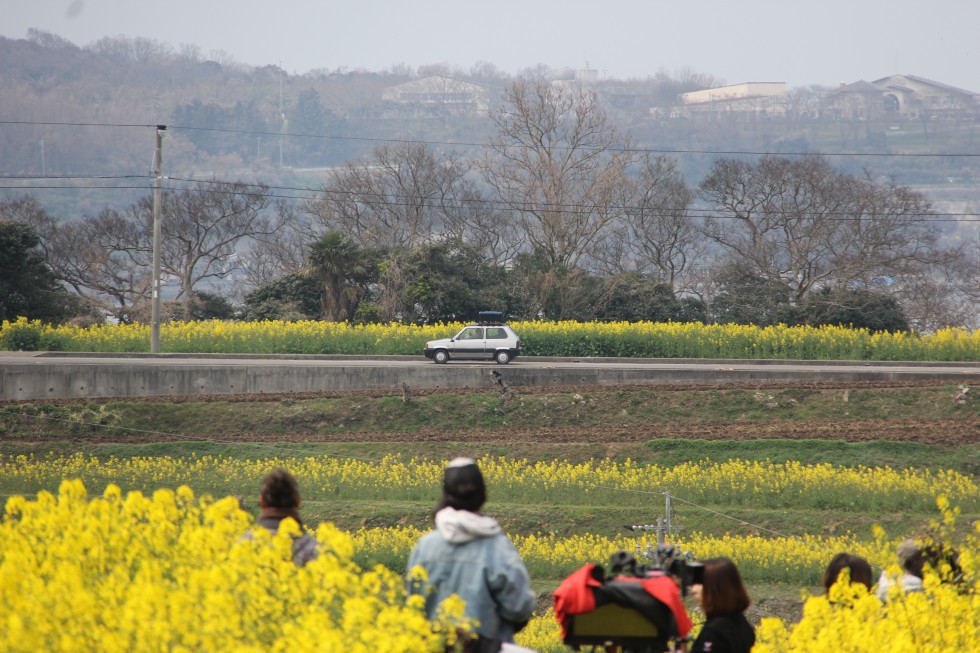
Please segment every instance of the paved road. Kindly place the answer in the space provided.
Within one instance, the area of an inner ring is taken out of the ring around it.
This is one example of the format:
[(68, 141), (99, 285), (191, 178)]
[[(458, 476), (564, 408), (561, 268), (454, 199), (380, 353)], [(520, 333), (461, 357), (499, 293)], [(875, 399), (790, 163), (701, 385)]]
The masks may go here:
[(947, 383), (980, 381), (980, 363), (951, 363), (819, 361), (698, 360), (682, 359), (613, 359), (524, 357), (504, 366), (482, 361), (455, 361), (439, 366), (421, 357), (271, 356), (215, 355), (80, 355), (3, 352), (0, 356), (0, 400), (18, 400), (141, 396), (300, 392), (365, 389), (491, 387), (500, 380), (512, 386), (543, 385), (595, 385), (793, 381), (934, 381)]

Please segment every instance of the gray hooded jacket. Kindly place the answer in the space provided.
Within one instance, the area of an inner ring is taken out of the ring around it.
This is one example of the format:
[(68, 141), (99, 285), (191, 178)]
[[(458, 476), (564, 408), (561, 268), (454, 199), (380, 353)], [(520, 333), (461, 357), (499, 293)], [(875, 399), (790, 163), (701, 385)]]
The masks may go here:
[[(296, 565), (301, 567), (317, 557), (319, 552), (318, 542), (310, 535), (305, 532), (300, 535), (293, 536), (292, 547), (292, 560)], [(273, 536), (277, 534), (280, 523), (284, 517), (260, 517), (257, 522), (261, 526), (267, 529)]]
[(528, 621), (534, 611), (536, 598), (530, 587), (529, 575), (516, 549), (493, 518), (447, 507), (435, 514), (436, 529), (420, 538), (409, 557), (408, 570), (420, 565), (428, 573), (428, 586), (409, 583), (409, 593), (426, 595), (426, 612), (430, 619), (435, 617), (440, 603), (454, 593), (466, 602), (466, 617), (477, 621), (476, 630), (481, 636), (512, 643), (516, 627)]

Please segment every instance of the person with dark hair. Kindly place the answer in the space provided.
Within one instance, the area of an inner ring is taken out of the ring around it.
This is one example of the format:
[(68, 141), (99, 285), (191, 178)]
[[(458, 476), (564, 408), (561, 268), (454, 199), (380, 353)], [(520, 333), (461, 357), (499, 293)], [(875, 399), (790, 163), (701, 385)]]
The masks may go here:
[(706, 617), (706, 621), (690, 649), (690, 653), (749, 653), (755, 642), (754, 629), (743, 614), (751, 603), (737, 568), (730, 559), (721, 557), (704, 560), (703, 583), (692, 585), (691, 590)]
[(870, 563), (862, 557), (847, 553), (838, 553), (833, 557), (823, 575), (823, 585), (825, 590), (829, 592), (830, 588), (836, 583), (843, 569), (848, 569), (850, 582), (862, 584), (869, 590), (874, 586), (873, 574)]
[[(266, 475), (263, 481), (259, 496), (260, 513), (257, 522), (274, 536), (278, 531), (282, 519), (291, 518), (296, 521), (302, 532), (304, 526), (299, 514), (301, 498), (296, 478), (283, 468), (276, 468)], [(318, 556), (318, 543), (313, 537), (304, 531), (300, 535), (293, 537), (292, 548), (292, 560), (301, 567)]]
[(959, 565), (959, 556), (955, 549), (933, 540), (922, 542), (910, 538), (903, 541), (897, 548), (896, 553), (903, 573), (896, 578), (890, 576), (884, 571), (879, 578), (876, 593), (881, 600), (886, 600), (892, 587), (897, 584), (905, 593), (922, 591), (924, 572), (927, 567), (938, 573), (947, 573), (943, 581), (958, 582), (962, 576), (962, 570)]
[[(445, 468), (442, 493), (434, 514), (435, 529), (420, 538), (412, 550), (408, 562), (408, 593), (424, 595), (427, 616), (431, 619), (436, 616), (440, 604), (454, 593), (466, 602), (465, 617), (474, 621), (478, 638), (473, 649), (482, 652), (497, 652), (504, 643), (512, 643), (514, 634), (528, 622), (535, 608), (536, 597), (530, 586), (529, 576), (521, 557), (496, 520), (480, 512), (487, 496), (484, 480), (476, 461), (470, 458), (456, 458)], [(425, 582), (415, 580), (413, 571), (417, 566), (423, 568), (428, 578)]]

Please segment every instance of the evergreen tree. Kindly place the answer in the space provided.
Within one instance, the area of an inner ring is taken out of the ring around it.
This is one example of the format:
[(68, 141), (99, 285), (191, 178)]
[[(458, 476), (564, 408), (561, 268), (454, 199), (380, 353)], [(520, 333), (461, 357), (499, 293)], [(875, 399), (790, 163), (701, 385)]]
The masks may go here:
[(52, 322), (59, 322), (74, 315), (78, 309), (77, 299), (60, 286), (55, 275), (45, 261), (40, 245), (41, 241), (34, 228), (27, 224), (0, 218), (0, 320), (13, 320), (20, 316)]

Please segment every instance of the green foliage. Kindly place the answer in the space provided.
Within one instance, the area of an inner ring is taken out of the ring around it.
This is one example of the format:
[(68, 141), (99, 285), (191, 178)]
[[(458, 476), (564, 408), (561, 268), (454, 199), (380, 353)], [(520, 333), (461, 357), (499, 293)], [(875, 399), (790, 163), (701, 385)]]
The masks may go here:
[(596, 315), (596, 319), (620, 320), (625, 321), (682, 322), (705, 321), (704, 305), (698, 300), (693, 298), (677, 299), (669, 285), (651, 275), (636, 273), (624, 273), (605, 281), (607, 299)]
[(19, 320), (0, 331), (0, 345), (4, 349), (12, 351), (36, 351), (40, 349), (41, 337), (41, 325), (37, 322), (28, 322), (25, 320)]
[(225, 297), (212, 293), (201, 291), (197, 291), (194, 295), (193, 301), (190, 308), (191, 319), (196, 320), (204, 320), (217, 319), (222, 320), (233, 319), (235, 316), (235, 306)]
[(287, 274), (254, 290), (246, 295), (243, 308), (243, 319), (248, 321), (277, 320), (291, 321), (318, 318), (320, 311), (320, 287), (317, 281), (308, 275), (296, 274)]
[(505, 271), (500, 267), (494, 266), (471, 247), (457, 241), (447, 241), (420, 248), (411, 253), (407, 265), (409, 278), (413, 279), (408, 288), (408, 301), (411, 306), (411, 321), (420, 324), (432, 324), (442, 322), (469, 321), (476, 319), (478, 311), (493, 307), (506, 311), (508, 307), (505, 298)]
[(9, 220), (0, 216), (0, 320), (11, 320), (19, 316), (53, 322), (60, 322), (78, 313), (78, 299), (61, 287), (52, 271), (45, 261), (40, 239), (34, 228), (25, 223)]
[(828, 288), (818, 293), (810, 295), (800, 307), (799, 311), (804, 322), (813, 326), (824, 325), (838, 325), (847, 327), (867, 329), (872, 332), (883, 331), (906, 331), (909, 327), (908, 320), (897, 301), (893, 297), (865, 290), (833, 290)]
[(508, 274), (510, 290), (515, 299), (509, 312), (515, 316), (527, 319), (565, 320), (593, 320), (604, 302), (605, 284), (601, 278), (593, 276), (580, 268), (552, 263), (544, 250), (538, 249), (533, 252), (516, 255), (512, 268)]
[(309, 277), (318, 284), (320, 297), (318, 316), (328, 321), (344, 321), (357, 312), (358, 305), (378, 276), (377, 255), (360, 247), (350, 238), (335, 230), (324, 234), (311, 245), (309, 259)]
[(748, 268), (737, 264), (730, 264), (721, 269), (716, 278), (720, 287), (720, 291), (713, 301), (711, 307), (711, 316), (714, 321), (721, 324), (751, 324), (766, 326), (782, 323), (787, 324), (794, 324), (798, 322), (793, 308), (790, 304), (791, 289), (780, 280), (763, 278)]
[(694, 460), (706, 460), (714, 462), (725, 462), (731, 460), (769, 461), (779, 463), (801, 460), (813, 464), (824, 463), (847, 467), (862, 466), (887, 466), (898, 469), (912, 468), (953, 469), (969, 474), (980, 468), (980, 452), (970, 445), (948, 448), (912, 442), (899, 442), (880, 440), (861, 442), (849, 442), (841, 440), (785, 439), (759, 440), (700, 440), (666, 438), (647, 441), (643, 446), (644, 453), (637, 453), (636, 459), (653, 461), (666, 467)]

